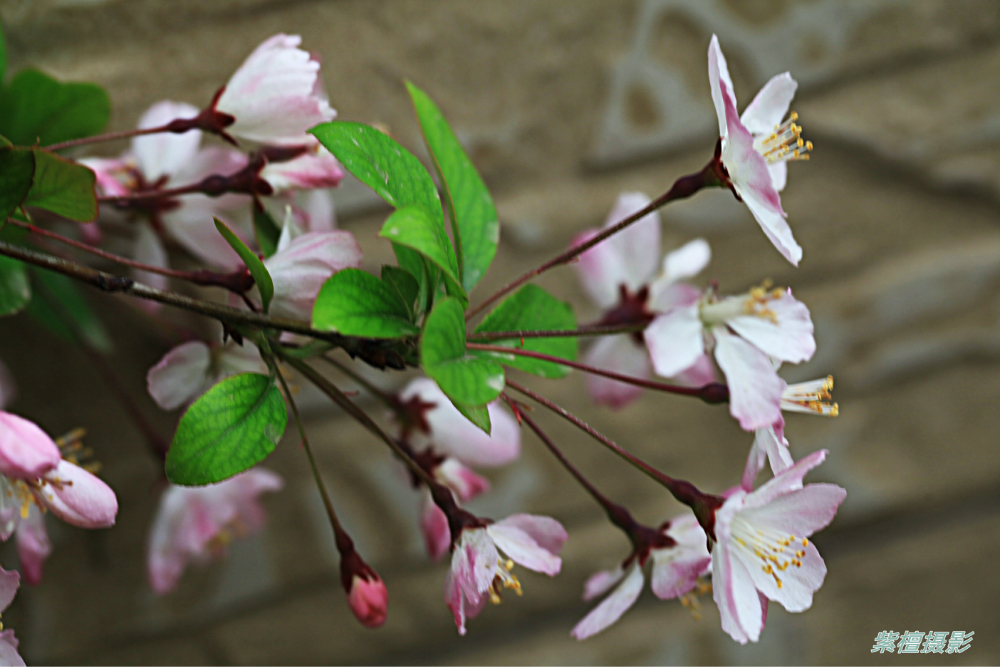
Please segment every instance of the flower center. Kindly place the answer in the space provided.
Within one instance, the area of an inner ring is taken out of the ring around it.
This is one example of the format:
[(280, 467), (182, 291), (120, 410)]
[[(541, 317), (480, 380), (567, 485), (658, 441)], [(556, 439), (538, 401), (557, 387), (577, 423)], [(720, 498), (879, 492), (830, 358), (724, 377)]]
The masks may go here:
[(781, 409), (798, 412), (809, 412), (827, 416), (838, 416), (839, 410), (837, 403), (829, 402), (832, 398), (833, 376), (827, 376), (826, 378), (790, 385), (782, 392), (781, 403)]
[(785, 571), (789, 566), (800, 567), (808, 545), (807, 539), (769, 529), (761, 529), (752, 525), (737, 514), (733, 519), (731, 525), (731, 534), (733, 542), (742, 550), (761, 562), (761, 570), (774, 578), (778, 588), (783, 586), (779, 573)]
[(495, 572), (495, 576), (489, 590), (490, 600), (492, 604), (499, 604), (502, 600), (501, 594), (503, 589), (513, 589), (518, 596), (522, 596), (522, 590), (521, 585), (517, 578), (510, 573), (514, 566), (514, 562), (509, 559), (505, 561), (498, 559), (498, 564)]
[(775, 126), (774, 132), (763, 138), (759, 137), (755, 139), (754, 146), (764, 157), (769, 164), (794, 160), (809, 160), (809, 152), (813, 147), (812, 142), (803, 140), (801, 136), (802, 128), (794, 122), (798, 119), (798, 114), (794, 110), (783, 124)]
[(700, 309), (700, 317), (707, 326), (722, 324), (736, 317), (750, 315), (765, 318), (776, 324), (778, 323), (777, 314), (768, 307), (771, 301), (780, 299), (784, 294), (784, 290), (780, 288), (771, 288), (771, 281), (765, 281), (762, 285), (751, 289), (745, 296), (737, 297), (729, 297), (718, 301), (708, 300), (702, 302)]

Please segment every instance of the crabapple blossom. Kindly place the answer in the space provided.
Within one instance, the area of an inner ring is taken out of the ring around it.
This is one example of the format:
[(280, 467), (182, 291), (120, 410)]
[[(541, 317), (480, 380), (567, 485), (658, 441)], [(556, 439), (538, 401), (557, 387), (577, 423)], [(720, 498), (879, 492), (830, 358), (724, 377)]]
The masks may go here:
[(310, 140), (301, 154), (288, 160), (267, 163), (259, 173), (259, 177), (270, 185), (274, 194), (280, 194), (290, 190), (328, 188), (336, 187), (345, 175), (337, 159), (311, 135), (307, 135)]
[(248, 536), (263, 527), (266, 516), (258, 498), (261, 493), (277, 491), (283, 487), (283, 479), (271, 471), (261, 468), (255, 468), (218, 483), (199, 487), (185, 487), (170, 485), (161, 497), (150, 535), (147, 562), (150, 585), (157, 594), (164, 594), (173, 590), (188, 563), (203, 564), (225, 555), (228, 543), (235, 538)]
[(348, 597), (349, 606), (357, 619), (365, 626), (371, 628), (377, 628), (384, 624), (387, 614), (388, 591), (384, 583), (378, 575), (374, 573), (374, 578), (367, 579), (360, 575), (355, 575), (351, 581)]
[(713, 34), (708, 51), (708, 64), (712, 98), (718, 118), (721, 143), (721, 161), (726, 173), (727, 184), (747, 206), (769, 239), (788, 261), (797, 266), (803, 251), (794, 238), (781, 205), (779, 192), (785, 187), (788, 161), (808, 159), (812, 144), (801, 139), (801, 127), (795, 124), (798, 115), (793, 112), (787, 121), (782, 123), (798, 85), (787, 72), (775, 76), (767, 82), (740, 117), (738, 113), (734, 89), (717, 37)]
[[(0, 664), (22, 667), (26, 664), (17, 651), (19, 643), (12, 630), (8, 629), (0, 632)], [(15, 596), (20, 582), (20, 575), (15, 571), (8, 571), (0, 567), (0, 613), (8, 608)]]
[(781, 419), (781, 399), (785, 384), (777, 374), (772, 359), (794, 363), (806, 361), (812, 357), (816, 346), (808, 308), (792, 296), (791, 291), (759, 287), (742, 296), (720, 298), (711, 290), (694, 302), (680, 305), (654, 319), (644, 333), (656, 372), (668, 378), (696, 363), (708, 350), (712, 350), (716, 360), (726, 377), (730, 395), (730, 411), (745, 430), (753, 430), (771, 425)]
[(723, 629), (738, 642), (757, 641), (765, 621), (768, 600), (777, 601), (790, 612), (802, 612), (811, 606), (813, 593), (822, 585), (827, 568), (815, 547), (807, 538), (830, 523), (847, 492), (842, 488), (831, 484), (801, 484), (804, 475), (824, 460), (827, 452), (822, 449), (802, 459), (779, 473), (755, 491), (735, 488), (714, 512), (706, 529), (713, 541), (712, 556), (713, 596), (719, 608)]
[(267, 372), (267, 368), (254, 345), (237, 345), (234, 341), (224, 345), (209, 345), (201, 341), (190, 341), (173, 348), (155, 365), (147, 372), (147, 390), (154, 400), (163, 410), (172, 410), (191, 402), (225, 377), (244, 372)]
[[(680, 303), (697, 300), (700, 291), (680, 280), (695, 276), (707, 265), (711, 254), (707, 241), (697, 239), (668, 254), (660, 266), (660, 216), (654, 211), (580, 255), (576, 268), (582, 284), (592, 301), (604, 310), (600, 324), (647, 324), (659, 312), (663, 312)], [(645, 380), (650, 374), (652, 365), (639, 332), (601, 337), (590, 346), (583, 360), (587, 365)], [(596, 375), (587, 375), (587, 388), (596, 402), (614, 407), (622, 407), (640, 394), (643, 388)], [(621, 193), (605, 223), (606, 229), (649, 205), (650, 199), (642, 193)], [(716, 380), (708, 358), (685, 369), (676, 378), (682, 383), (699, 386)], [(601, 231), (592, 228), (575, 237), (570, 246), (581, 245)]]
[(642, 553), (632, 553), (623, 564), (612, 570), (597, 572), (586, 581), (583, 599), (589, 600), (604, 594), (618, 583), (618, 587), (576, 625), (571, 633), (574, 638), (582, 640), (602, 631), (617, 621), (638, 599), (644, 582), (643, 567), (649, 558), (653, 559), (651, 588), (659, 599), (670, 599), (684, 595), (695, 588), (699, 577), (708, 572), (711, 562), (705, 533), (693, 515), (685, 515), (673, 520), (655, 532)]
[[(517, 514), (497, 522), (481, 526), (463, 528), (455, 545), (450, 569), (445, 582), (445, 600), (453, 614), (460, 635), (464, 635), (466, 618), (473, 618), (481, 612), (487, 601), (499, 603), (503, 589), (511, 589), (521, 595), (521, 584), (511, 572), (515, 563), (534, 571), (554, 576), (561, 568), (561, 559), (557, 556), (567, 538), (566, 530), (557, 521), (549, 517), (524, 514)], [(506, 561), (501, 559), (501, 551), (507, 555)]]
[(211, 108), (217, 115), (228, 116), (222, 126), (227, 134), (261, 143), (284, 145), (305, 143), (305, 131), (320, 123), (332, 120), (337, 114), (329, 105), (319, 77), (320, 64), (307, 52), (299, 48), (301, 36), (277, 34), (264, 41), (252, 52), (232, 76), (214, 101)]

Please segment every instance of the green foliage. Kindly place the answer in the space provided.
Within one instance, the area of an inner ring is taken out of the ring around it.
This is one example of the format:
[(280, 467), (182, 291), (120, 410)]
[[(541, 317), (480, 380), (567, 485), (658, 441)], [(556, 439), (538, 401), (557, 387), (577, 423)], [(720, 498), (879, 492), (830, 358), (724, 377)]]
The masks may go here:
[(56, 336), (71, 342), (78, 341), (103, 353), (110, 353), (113, 349), (111, 339), (101, 321), (91, 309), (85, 296), (74, 281), (66, 276), (35, 267), (29, 267), (35, 296), (26, 307), (26, 312)]
[(458, 275), (458, 266), (452, 245), (444, 229), (443, 222), (436, 220), (422, 206), (407, 206), (396, 211), (386, 220), (379, 235), (392, 241), (397, 245), (405, 246), (416, 251), (440, 270), (445, 280), (448, 295), (456, 297), (462, 302), (463, 308), (468, 305), (468, 300)]
[(17, 260), (6, 257), (0, 256), (0, 316), (10, 315), (21, 311), (27, 306), (31, 299), (31, 289), (26, 270), (23, 264)]
[(29, 146), (38, 144), (43, 146), (97, 134), (106, 126), (110, 113), (110, 103), (107, 93), (99, 86), (87, 83), (62, 83), (37, 70), (26, 69), (19, 72), (0, 93), (0, 133), (17, 145)]
[(1, 87), (5, 77), (7, 60), (6, 47), (5, 39), (2, 28), (0, 24), (0, 85)]
[(246, 470), (259, 463), (271, 453), (284, 433), (287, 423), (287, 414), (284, 401), (272, 378), (258, 373), (243, 373), (223, 379), (193, 403), (182, 416), (167, 456), (165, 468), (168, 479), (174, 484), (198, 486), (219, 482)]
[(491, 434), (491, 421), (487, 406), (469, 406), (451, 401), (463, 416), (486, 433)]
[(281, 230), (278, 224), (267, 210), (253, 203), (252, 208), (254, 226), (256, 238), (261, 249), (265, 257), (270, 257), (276, 252)]
[[(528, 284), (503, 301), (476, 328), (475, 332), (508, 331), (568, 330), (576, 328), (576, 322), (570, 305), (557, 299), (538, 286)], [(572, 361), (576, 359), (578, 350), (577, 338), (565, 337), (547, 338), (525, 338), (523, 344), (520, 339), (491, 341), (490, 344), (522, 349), (558, 357)], [(497, 358), (506, 365), (547, 378), (560, 378), (568, 374), (570, 368), (555, 363), (519, 356), (488, 352), (472, 352), (475, 354)]]
[(457, 247), (459, 271), (465, 291), (470, 293), (488, 269), (495, 255), (499, 239), (499, 225), (497, 213), (489, 192), (478, 173), (441, 113), (428, 95), (408, 81), (406, 84), (419, 119), (424, 137), (443, 186), (451, 216), (452, 228)]
[(384, 265), (381, 270), (382, 281), (396, 292), (406, 307), (411, 321), (416, 321), (416, 312), (415, 303), (419, 293), (419, 285), (417, 280), (408, 272), (400, 268), (388, 265)]
[(217, 229), (227, 242), (236, 252), (246, 265), (257, 286), (260, 293), (263, 310), (266, 314), (274, 294), (273, 282), (268, 271), (260, 259), (232, 230), (225, 222), (215, 216), (214, 221)]
[(43, 208), (64, 217), (81, 222), (90, 222), (97, 218), (98, 208), (95, 190), (95, 175), (93, 171), (81, 165), (44, 150), (36, 148), (33, 151), (35, 167), (32, 187), (23, 204)]
[(337, 272), (324, 283), (315, 302), (313, 312), (313, 326), (319, 330), (335, 331), (344, 335), (371, 338), (396, 338), (418, 334), (420, 330), (412, 321), (412, 307), (408, 307), (397, 289), (376, 277), (359, 269), (348, 268)]
[(8, 216), (23, 203), (31, 188), (35, 167), (34, 155), (31, 150), (15, 148), (5, 144), (0, 149), (0, 228), (4, 225)]
[(483, 406), (497, 397), (504, 387), (504, 375), (502, 367), (496, 361), (469, 354), (466, 350), (466, 340), (462, 305), (457, 299), (446, 297), (438, 301), (426, 319), (420, 343), (421, 366), (427, 375), (436, 381), (442, 390), (460, 409), (472, 407)]
[[(391, 206), (398, 209), (416, 205), (424, 209), (431, 220), (443, 230), (444, 224), (440, 199), (430, 175), (416, 157), (392, 139), (375, 128), (357, 123), (337, 121), (319, 125), (310, 131), (355, 177), (370, 187)], [(427, 297), (435, 293), (438, 272), (433, 263), (424, 262), (419, 253), (404, 245), (394, 243), (393, 248), (400, 266), (416, 278), (420, 289), (418, 296), (418, 310), (422, 310)]]

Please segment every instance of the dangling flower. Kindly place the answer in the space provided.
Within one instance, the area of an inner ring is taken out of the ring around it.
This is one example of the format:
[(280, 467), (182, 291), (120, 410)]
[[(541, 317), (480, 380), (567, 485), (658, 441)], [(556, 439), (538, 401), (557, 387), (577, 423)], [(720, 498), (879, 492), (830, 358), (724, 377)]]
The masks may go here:
[(337, 114), (329, 105), (319, 77), (320, 64), (307, 52), (299, 48), (301, 36), (277, 34), (261, 43), (247, 58), (220, 92), (210, 108), (218, 117), (218, 123), (226, 134), (266, 144), (290, 145), (306, 143), (306, 131), (317, 124), (332, 120)]
[(795, 122), (799, 116), (793, 112), (787, 121), (783, 121), (798, 85), (787, 72), (770, 79), (739, 117), (733, 85), (717, 37), (713, 34), (708, 53), (708, 65), (712, 97), (718, 118), (721, 143), (721, 161), (726, 173), (727, 183), (736, 195), (745, 203), (772, 243), (796, 267), (803, 253), (794, 238), (781, 205), (779, 193), (785, 186), (788, 160), (807, 160), (813, 144), (800, 138), (801, 128)]
[[(534, 571), (554, 576), (561, 568), (561, 559), (557, 556), (567, 538), (566, 530), (551, 517), (519, 514), (484, 526), (463, 528), (454, 549), (451, 566), (445, 582), (445, 600), (452, 612), (460, 635), (466, 634), (465, 621), (478, 615), (488, 600), (498, 605), (504, 589), (512, 589), (520, 596), (521, 584), (512, 571), (515, 563)], [(500, 550), (507, 555), (506, 561), (501, 559)]]
[(783, 471), (755, 491), (734, 489), (712, 516), (707, 531), (714, 541), (712, 552), (712, 577), (714, 598), (719, 608), (723, 629), (740, 643), (758, 640), (765, 621), (768, 600), (778, 601), (789, 612), (802, 612), (811, 606), (813, 593), (822, 585), (827, 568), (815, 547), (807, 538), (830, 523), (847, 492), (842, 488), (831, 484), (802, 484), (803, 476), (825, 459), (826, 450), (809, 455)]
[(360, 623), (369, 628), (377, 628), (384, 624), (387, 617), (388, 591), (384, 583), (376, 571), (365, 562), (354, 548), (353, 540), (338, 527), (336, 530), (336, 544), (341, 558), (340, 563), (341, 581), (347, 595), (349, 607)]
[(781, 418), (781, 399), (785, 384), (777, 374), (771, 358), (792, 363), (807, 361), (815, 352), (812, 322), (807, 307), (792, 296), (791, 290), (769, 289), (765, 286), (753, 289), (744, 296), (719, 298), (711, 290), (695, 303), (679, 306), (656, 318), (644, 332), (656, 373), (669, 377), (695, 364), (706, 351), (714, 347), (714, 356), (727, 380), (730, 396), (730, 411), (746, 431), (771, 426)]
[(597, 572), (585, 583), (584, 600), (590, 600), (605, 593), (618, 583), (617, 588), (575, 626), (570, 635), (581, 641), (602, 631), (617, 621), (638, 600), (644, 581), (642, 569), (649, 557), (653, 559), (651, 588), (657, 597), (664, 600), (683, 596), (697, 587), (699, 578), (709, 570), (711, 562), (705, 533), (693, 515), (686, 515), (673, 520), (656, 531), (645, 529), (651, 533), (641, 552), (633, 552), (623, 564), (613, 570)]
[[(658, 314), (681, 304), (697, 301), (700, 293), (696, 288), (680, 281), (694, 276), (706, 266), (710, 258), (710, 246), (702, 239), (697, 239), (670, 253), (664, 258), (660, 275), (656, 276), (660, 263), (660, 220), (658, 212), (654, 211), (605, 241), (581, 254), (576, 268), (582, 284), (594, 303), (604, 310), (600, 325), (648, 324)], [(641, 332), (601, 337), (590, 346), (585, 355), (584, 364), (645, 380), (651, 373), (649, 354), (643, 344)], [(595, 375), (588, 375), (585, 380), (595, 402), (617, 408), (625, 405), (642, 393), (642, 388)], [(650, 199), (642, 193), (622, 193), (603, 226), (607, 228), (648, 206)], [(716, 380), (708, 358), (683, 370), (676, 379), (683, 384), (699, 386)], [(575, 246), (586, 242), (601, 230), (592, 229), (579, 234), (570, 245)]]
[(173, 410), (194, 400), (218, 382), (228, 376), (245, 372), (266, 373), (267, 368), (255, 346), (248, 344), (241, 346), (233, 342), (220, 346), (216, 345), (210, 346), (202, 341), (192, 341), (173, 348), (147, 372), (147, 390), (154, 400), (163, 410)]
[(254, 468), (219, 483), (197, 487), (171, 486), (163, 493), (149, 539), (148, 572), (151, 588), (160, 595), (174, 590), (182, 573), (189, 563), (202, 564), (225, 555), (229, 541), (251, 535), (263, 526), (266, 516), (258, 498), (261, 493), (280, 490), (284, 483), (277, 474), (262, 468)]

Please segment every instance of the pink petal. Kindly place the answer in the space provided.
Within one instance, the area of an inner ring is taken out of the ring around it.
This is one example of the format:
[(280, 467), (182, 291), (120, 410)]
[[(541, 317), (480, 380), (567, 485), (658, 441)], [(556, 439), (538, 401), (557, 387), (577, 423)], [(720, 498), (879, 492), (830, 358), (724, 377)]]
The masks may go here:
[(51, 552), (52, 546), (47, 534), (44, 515), (37, 507), (33, 506), (29, 508), (28, 517), (20, 521), (16, 534), (16, 544), (22, 572), (25, 580), (28, 584), (35, 585), (41, 582), (43, 565)]
[(431, 559), (435, 561), (439, 560), (447, 553), (451, 546), (451, 536), (447, 518), (443, 511), (433, 503), (428, 494), (425, 493), (422, 503), (420, 526), (426, 548)]
[(601, 632), (619, 619), (634, 604), (642, 590), (643, 578), (641, 567), (637, 564), (632, 567), (628, 575), (614, 591), (577, 624), (571, 632), (571, 636), (578, 640), (582, 640)]
[(661, 599), (671, 599), (687, 593), (696, 586), (698, 577), (707, 573), (711, 566), (711, 559), (707, 546), (707, 536), (695, 517), (689, 513), (671, 521), (666, 534), (676, 542), (676, 546), (660, 549), (655, 549), (651, 552), (654, 561), (651, 584), (654, 594)]
[(715, 367), (710, 356), (706, 354), (702, 354), (694, 364), (673, 378), (680, 384), (693, 387), (700, 387), (718, 380)]
[(25, 663), (23, 659), (17, 651), (18, 642), (14, 635), (13, 630), (6, 630), (0, 633), (0, 664), (7, 665), (14, 667), (24, 667)]
[[(140, 263), (159, 268), (169, 268), (167, 253), (159, 237), (148, 222), (140, 221), (136, 223), (136, 233), (132, 253), (133, 258)], [(135, 280), (160, 290), (166, 290), (169, 286), (169, 278), (163, 275), (133, 268), (132, 272)], [(140, 306), (149, 312), (156, 312), (163, 306), (159, 303), (147, 300), (140, 300)]]
[(526, 532), (512, 523), (506, 523), (502, 521), (488, 526), (486, 530), (499, 549), (515, 562), (529, 569), (553, 576), (558, 573), (561, 568), (561, 559), (548, 550), (542, 547)]
[(712, 552), (712, 571), (713, 597), (719, 609), (722, 629), (738, 642), (745, 645), (749, 641), (758, 641), (764, 622), (764, 615), (761, 601), (750, 574), (746, 567), (738, 558), (734, 558), (727, 545), (717, 542)]
[(766, 307), (775, 318), (753, 315), (741, 315), (727, 320), (726, 324), (744, 339), (769, 356), (782, 361), (797, 363), (809, 360), (815, 352), (816, 345), (813, 333), (814, 327), (807, 307), (793, 297), (790, 289), (783, 293), (779, 299), (768, 300)]
[(362, 257), (361, 248), (351, 233), (343, 231), (328, 232), (310, 232), (296, 238), (283, 250), (264, 260), (274, 285), (274, 296), (270, 310), (270, 314), (311, 321), (313, 304), (322, 285), (331, 275), (347, 267), (360, 268)]
[(699, 307), (696, 303), (689, 306), (677, 308), (663, 315), (656, 317), (643, 333), (655, 371), (661, 376), (672, 377), (692, 366), (704, 352), (703, 326), (699, 316)]
[(439, 481), (453, 490), (461, 501), (466, 502), (480, 495), (489, 489), (489, 482), (461, 463), (456, 459), (448, 457), (435, 469), (435, 475)]
[(113, 491), (95, 475), (68, 461), (62, 460), (55, 470), (46, 474), (42, 485), (36, 494), (49, 510), (63, 521), (82, 528), (105, 528), (114, 525), (118, 507), (117, 499)]
[(755, 438), (749, 454), (741, 484), (742, 488), (749, 492), (753, 490), (754, 483), (766, 460), (770, 462), (773, 474), (778, 474), (794, 464), (790, 453), (787, 440), (777, 434), (772, 426), (755, 430)]
[(61, 454), (56, 444), (45, 432), (32, 422), (10, 413), (0, 411), (0, 474), (13, 479), (35, 479), (54, 469), (61, 461)]
[[(220, 234), (214, 224), (213, 216), (219, 217), (229, 224), (233, 221), (230, 217), (223, 214), (219, 207), (219, 201), (200, 194), (185, 195), (179, 208), (165, 212), (162, 216), (163, 225), (168, 234), (194, 256), (210, 266), (224, 270), (233, 271), (243, 266), (242, 260)], [(234, 229), (245, 242), (249, 240), (248, 236)], [(239, 228), (238, 224), (229, 226)]]
[(314, 149), (291, 160), (267, 164), (258, 176), (264, 180), (273, 188), (276, 194), (293, 189), (335, 188), (343, 178), (344, 173), (338, 161), (326, 148), (317, 143)]
[[(727, 113), (735, 114), (736, 102), (733, 90), (734, 90), (725, 58), (720, 48), (717, 36), (713, 33), (708, 52), (708, 63), (711, 94), (719, 122), (719, 137), (727, 137)], [(733, 111), (727, 111), (727, 100)]]
[(335, 206), (333, 198), (328, 190), (314, 189), (301, 192), (296, 192), (293, 198), (293, 211), (297, 208), (300, 214), (300, 226), (307, 231), (319, 232), (332, 231), (336, 228)]
[(781, 496), (795, 490), (803, 488), (802, 481), (806, 474), (825, 460), (827, 450), (820, 450), (802, 458), (793, 465), (776, 475), (746, 498), (746, 504), (748, 508), (761, 508)]
[(584, 587), (583, 600), (588, 601), (605, 593), (621, 580), (625, 573), (620, 565), (614, 569), (599, 571), (590, 577), (585, 583)]
[(388, 593), (385, 584), (377, 575), (370, 581), (356, 575), (353, 579), (348, 597), (349, 606), (357, 619), (367, 628), (377, 628), (384, 624), (387, 614)]
[[(583, 287), (595, 304), (606, 310), (617, 304), (620, 297), (619, 285), (626, 283), (625, 259), (621, 257), (617, 247), (603, 241), (580, 255), (579, 260), (574, 266)], [(575, 247), (583, 244), (598, 234), (600, 230), (592, 229), (581, 233), (572, 240), (570, 247)]]
[[(185, 167), (198, 151), (202, 134), (200, 130), (192, 130), (181, 134), (167, 133), (159, 133), (134, 137), (131, 141), (132, 153), (146, 181), (152, 183), (164, 176), (172, 176)], [(138, 125), (138, 129), (146, 129), (162, 126), (176, 119), (184, 118), (189, 119), (198, 116), (199, 110), (192, 105), (165, 100), (154, 104), (141, 116)]]
[(745, 109), (740, 120), (751, 134), (769, 136), (782, 122), (789, 109), (792, 100), (797, 89), (797, 84), (788, 72), (774, 76), (763, 86), (754, 99)]
[(763, 506), (755, 507), (752, 497), (741, 514), (755, 524), (768, 526), (774, 530), (801, 538), (806, 538), (825, 527), (833, 520), (839, 506), (846, 496), (846, 490), (836, 485), (821, 483), (813, 483), (791, 491), (775, 498)]
[(105, 196), (124, 196), (130, 192), (125, 182), (131, 180), (127, 172), (129, 164), (126, 160), (117, 158), (81, 158), (77, 161), (94, 172), (96, 180), (96, 187), (99, 193)]
[(207, 345), (199, 341), (192, 341), (178, 346), (169, 351), (147, 374), (147, 390), (154, 400), (163, 410), (173, 410), (191, 401), (205, 391), (210, 384), (209, 374), (211, 363), (211, 354)]
[[(641, 379), (647, 379), (652, 371), (648, 352), (644, 346), (636, 342), (630, 333), (621, 335), (601, 337), (590, 345), (584, 357), (584, 363), (597, 368)], [(639, 396), (644, 389), (635, 385), (628, 384), (589, 373), (586, 377), (587, 387), (595, 402), (615, 408), (621, 408)]]
[(459, 557), (456, 568), (456, 557), (453, 556), (452, 569), (458, 577), (458, 581), (470, 602), (478, 602), (489, 589), (494, 579), (499, 560), (496, 544), (485, 528), (463, 529), (460, 541), (454, 553)]
[(729, 333), (723, 327), (717, 327), (713, 329), (716, 339), (715, 358), (726, 377), (730, 395), (730, 413), (739, 421), (742, 428), (749, 431), (768, 426), (781, 418), (780, 403), (782, 383), (767, 356), (749, 343)]
[(507, 526), (514, 526), (528, 534), (540, 547), (554, 554), (558, 554), (561, 550), (568, 537), (566, 530), (559, 522), (548, 516), (524, 514), (514, 514), (497, 523)]
[(496, 466), (506, 464), (518, 457), (520, 450), (520, 430), (515, 419), (496, 402), (488, 406), (492, 427), (490, 436), (470, 422), (458, 411), (433, 380), (426, 378), (416, 378), (399, 395), (404, 402), (416, 396), (423, 402), (435, 405), (424, 414), (431, 432), (428, 438), (419, 433), (414, 433), (414, 445), (427, 441), (439, 452), (456, 458), (467, 465), (478, 466)]
[(647, 308), (655, 313), (667, 313), (674, 309), (687, 307), (699, 301), (702, 295), (702, 291), (692, 285), (685, 283), (671, 282), (662, 276), (650, 284), (650, 297)]
[(674, 251), (666, 255), (663, 262), (663, 275), (670, 283), (696, 276), (707, 266), (711, 258), (711, 252), (709, 244), (702, 237), (691, 241)]
[(766, 202), (760, 199), (756, 193), (748, 192), (742, 192), (742, 198), (769, 240), (790, 263), (797, 267), (802, 257), (802, 249), (795, 240), (790, 227), (785, 219), (784, 213), (777, 212)]
[(232, 135), (263, 143), (288, 145), (302, 142), (306, 131), (315, 125), (332, 119), (336, 114), (316, 88), (320, 66), (307, 52), (298, 48), (301, 37), (278, 34), (263, 42), (246, 60), (230, 79), (216, 105), (217, 111), (234, 116), (237, 121), (225, 130)]
[(245, 343), (241, 346), (233, 342), (221, 348), (216, 348), (215, 360), (216, 380), (236, 374), (250, 372), (267, 373), (267, 366), (261, 357), (259, 351), (253, 344)]
[(6, 610), (13, 600), (19, 587), (20, 577), (19, 573), (15, 571), (8, 571), (0, 567), (0, 611)]
[[(660, 256), (660, 217), (658, 211), (653, 211), (603, 242), (614, 246), (623, 263), (622, 282), (633, 292), (649, 282), (657, 272)], [(637, 192), (621, 193), (603, 225), (605, 229), (611, 227), (648, 206), (652, 202), (647, 195)]]

